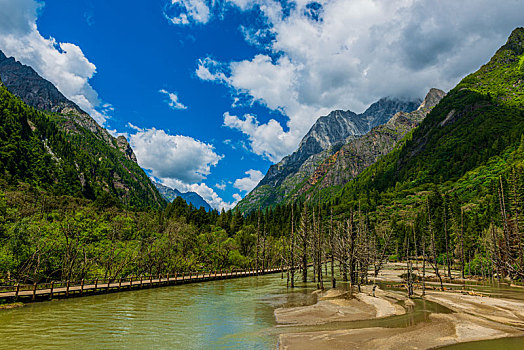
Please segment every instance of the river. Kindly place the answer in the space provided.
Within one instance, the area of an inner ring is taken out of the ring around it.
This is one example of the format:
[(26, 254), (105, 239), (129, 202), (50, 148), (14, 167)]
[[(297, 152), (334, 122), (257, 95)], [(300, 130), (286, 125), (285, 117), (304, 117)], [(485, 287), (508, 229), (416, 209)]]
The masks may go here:
[[(39, 348), (92, 349), (120, 349), (124, 348), (143, 349), (157, 348), (162, 349), (276, 349), (278, 333), (327, 329), (374, 327), (404, 327), (426, 321), (431, 312), (449, 312), (438, 304), (417, 300), (415, 307), (405, 315), (376, 320), (337, 323), (306, 327), (275, 327), (274, 308), (282, 306), (308, 305), (316, 301), (309, 288), (298, 288), (292, 292), (287, 289), (279, 274), (255, 277), (215, 281), (77, 298), (57, 300), (29, 304), (24, 307), (0, 312), (0, 345), (2, 349)], [(506, 350), (510, 349), (515, 340), (500, 340)], [(458, 347), (455, 349), (483, 349), (478, 342), (475, 346)], [(516, 341), (522, 346), (522, 338)]]
[(316, 302), (308, 291), (288, 293), (279, 273), (256, 277), (215, 281), (85, 297), (59, 300), (29, 304), (24, 307), (0, 312), (0, 340), (2, 349), (39, 348), (89, 349), (154, 348), (189, 349), (272, 349), (276, 348), (277, 336), (272, 329), (275, 324), (273, 313), (274, 308), (284, 305), (300, 305)]

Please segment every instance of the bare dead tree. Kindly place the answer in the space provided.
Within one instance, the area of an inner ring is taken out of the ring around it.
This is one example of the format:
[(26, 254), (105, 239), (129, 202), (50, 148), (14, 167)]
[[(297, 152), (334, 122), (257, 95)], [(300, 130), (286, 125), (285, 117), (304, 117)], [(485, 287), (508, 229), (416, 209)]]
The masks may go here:
[(290, 252), (290, 263), (291, 269), (290, 271), (291, 287), (294, 288), (295, 272), (295, 268), (296, 264), (295, 259), (295, 243), (294, 222), (294, 205), (292, 205), (291, 226), (291, 236), (290, 245), (291, 243)]
[[(443, 283), (442, 278), (439, 272), (437, 256), (435, 242), (435, 236), (431, 220), (431, 213), (429, 205), (429, 201), (428, 200), (426, 201), (428, 213), (428, 225), (430, 233), (431, 245), (431, 247), (433, 255), (433, 264), (434, 262), (433, 268), (435, 272), (435, 273), (439, 279), (441, 287), (441, 290), (443, 290)], [(431, 263), (431, 258), (427, 260)]]
[(309, 220), (307, 206), (304, 202), (304, 208), (302, 212), (300, 221), (299, 232), (298, 231), (301, 246), (301, 250), (302, 276), (302, 282), (307, 283), (308, 254), (309, 237), (310, 233)]
[(331, 272), (332, 288), (336, 288), (336, 281), (334, 273), (335, 252), (335, 234), (333, 224), (333, 210), (331, 207), (330, 224), (330, 229), (329, 240), (331, 252)]

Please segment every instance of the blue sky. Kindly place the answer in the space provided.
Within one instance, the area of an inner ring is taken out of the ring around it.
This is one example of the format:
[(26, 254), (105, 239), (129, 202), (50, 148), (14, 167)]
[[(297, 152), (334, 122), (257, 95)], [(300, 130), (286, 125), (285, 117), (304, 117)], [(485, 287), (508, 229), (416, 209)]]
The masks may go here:
[(295, 150), (300, 140), (318, 117), (334, 109), (350, 109), (358, 113), (383, 96), (421, 97), (432, 87), (447, 89), (488, 60), (515, 27), (523, 24), (524, 4), (520, 1), (504, 0), (495, 9), (488, 0), (443, 1), (303, 0), (152, 0), (148, 1), (50, 0), (0, 0), (0, 49), (24, 63), (31, 65), (114, 134), (124, 134), (129, 140), (142, 167), (166, 185), (185, 191), (196, 191), (216, 208), (230, 207), (253, 188), (271, 164)]

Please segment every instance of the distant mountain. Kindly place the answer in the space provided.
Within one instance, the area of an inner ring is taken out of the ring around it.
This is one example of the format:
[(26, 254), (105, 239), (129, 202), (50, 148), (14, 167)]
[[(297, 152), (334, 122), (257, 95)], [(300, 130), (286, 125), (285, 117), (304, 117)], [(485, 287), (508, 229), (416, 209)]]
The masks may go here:
[(202, 207), (208, 212), (212, 210), (212, 208), (200, 195), (195, 192), (187, 192), (183, 193), (175, 189), (166, 186), (156, 182), (154, 184), (164, 199), (171, 203), (175, 198), (180, 197), (184, 199), (188, 204), (192, 204), (197, 209)]
[(446, 95), (444, 91), (437, 89), (431, 89), (417, 110), (409, 113), (399, 112), (384, 124), (375, 127), (361, 137), (356, 137), (345, 144), (334, 154), (319, 165), (308, 179), (300, 184), (294, 192), (297, 197), (309, 193), (314, 196), (318, 190), (330, 189), (333, 193), (375, 162), (382, 156), (388, 154), (407, 133), (419, 125), (427, 115), (440, 101)]
[(350, 139), (366, 133), (374, 127), (386, 123), (396, 112), (413, 112), (420, 104), (421, 100), (405, 100), (384, 98), (372, 104), (363, 114), (357, 114), (351, 111), (336, 110), (327, 115), (319, 118), (302, 140), (297, 150), (292, 154), (284, 158), (278, 163), (271, 166), (267, 173), (254, 190), (238, 203), (236, 209), (246, 212), (275, 205), (281, 202), (302, 182), (312, 175), (316, 168), (325, 160), (335, 153)]
[[(39, 76), (31, 67), (23, 65), (12, 58), (7, 58), (0, 50), (0, 91), (4, 131), (9, 130), (20, 134), (21, 139), (8, 134), (0, 135), (0, 140), (5, 148), (16, 153), (6, 153), (4, 157), (0, 157), (0, 168), (11, 183), (18, 180), (39, 183), (56, 193), (74, 195), (94, 199), (110, 196), (115, 198), (124, 204), (137, 207), (157, 207), (165, 205), (165, 202), (142, 169), (136, 164), (136, 157), (124, 136), (114, 137), (74, 103), (66, 98), (53, 84)], [(26, 160), (32, 167), (12, 166), (8, 163), (24, 156), (19, 153), (28, 145), (21, 140), (32, 140), (33, 144), (31, 154)], [(43, 167), (50, 174), (39, 176), (33, 167)]]

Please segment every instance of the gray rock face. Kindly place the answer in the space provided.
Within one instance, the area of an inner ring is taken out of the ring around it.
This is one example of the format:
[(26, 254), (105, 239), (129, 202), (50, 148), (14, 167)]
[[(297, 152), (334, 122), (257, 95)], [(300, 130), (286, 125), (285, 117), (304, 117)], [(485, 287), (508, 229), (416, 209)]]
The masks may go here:
[(419, 111), (425, 109), (423, 108), (430, 109), (437, 105), (440, 101), (446, 94), (444, 91), (435, 88), (431, 88), (425, 98), (421, 105), (419, 106), (417, 110)]
[(258, 208), (262, 208), (279, 203), (302, 181), (311, 176), (315, 169), (327, 158), (339, 150), (341, 146), (354, 137), (365, 134), (374, 127), (385, 123), (398, 111), (410, 112), (416, 109), (420, 104), (421, 100), (404, 100), (384, 98), (372, 104), (363, 114), (357, 114), (351, 111), (336, 110), (327, 115), (319, 118), (302, 140), (297, 150), (292, 154), (284, 158), (278, 163), (271, 166), (267, 173), (254, 190), (243, 199), (236, 207), (245, 212)]
[(112, 136), (76, 104), (68, 99), (50, 82), (39, 75), (32, 67), (24, 65), (14, 59), (13, 57), (7, 58), (4, 53), (0, 49), (0, 78), (9, 91), (18, 97), (28, 105), (37, 109), (61, 114), (70, 118), (83, 127), (94, 133), (112, 147), (115, 147)]
[(315, 169), (314, 173), (308, 178), (296, 192), (301, 195), (307, 193), (315, 186), (315, 190), (338, 186), (342, 186), (355, 177), (368, 167), (375, 163), (380, 157), (392, 151), (397, 144), (409, 131), (418, 126), (435, 105), (446, 95), (444, 91), (436, 89), (431, 89), (424, 100), (416, 110), (409, 113), (399, 112), (389, 119), (385, 124), (374, 127), (367, 133), (348, 142), (341, 147), (340, 150), (327, 159)]
[(77, 105), (67, 99), (53, 84), (39, 76), (31, 67), (23, 65), (12, 57), (7, 58), (4, 53), (0, 50), (0, 78), (9, 91), (20, 98), (27, 104), (39, 110), (44, 110), (52, 112), (61, 113), (62, 109), (67, 108), (73, 109), (79, 112), (82, 111)]
[(121, 135), (116, 138), (118, 148), (125, 154), (128, 159), (137, 162), (137, 159), (134, 153), (127, 140), (124, 136)]

